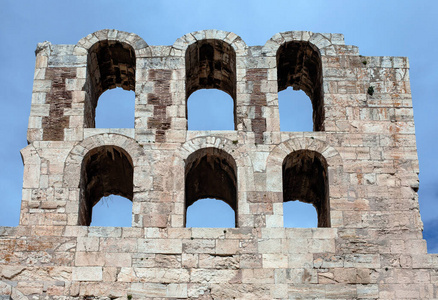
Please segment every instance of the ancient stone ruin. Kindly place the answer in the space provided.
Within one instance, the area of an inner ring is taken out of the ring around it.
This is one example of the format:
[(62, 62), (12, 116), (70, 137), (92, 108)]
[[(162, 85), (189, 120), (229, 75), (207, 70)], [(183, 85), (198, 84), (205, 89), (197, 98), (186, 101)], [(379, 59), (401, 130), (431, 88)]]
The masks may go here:
[[(150, 46), (138, 35), (114, 30), (102, 30), (86, 36), (75, 45), (53, 45), (47, 41), (38, 45), (31, 108), (27, 138), (29, 145), (22, 150), (24, 172), (20, 226), (12, 228), (0, 227), (0, 299), (399, 299), (438, 299), (438, 255), (427, 254), (418, 204), (418, 164), (407, 57), (362, 57), (357, 47), (344, 44), (344, 35), (293, 31), (275, 34), (264, 46), (248, 46), (236, 33), (208, 30), (186, 34), (170, 46)], [(222, 90), (234, 98), (234, 131), (187, 131), (187, 99), (194, 91), (211, 88)], [(135, 91), (135, 127), (126, 129), (95, 128), (95, 111), (99, 97), (103, 92), (116, 87)], [(312, 99), (314, 132), (281, 132), (279, 122), (278, 92), (288, 87), (302, 90)], [(186, 228), (185, 222), (187, 207), (205, 196), (223, 200), (235, 211), (236, 228)], [(104, 195), (122, 195), (132, 201), (132, 227), (89, 227), (94, 206)], [(318, 228), (284, 228), (283, 223), (283, 203), (293, 200), (314, 204), (318, 218)]]

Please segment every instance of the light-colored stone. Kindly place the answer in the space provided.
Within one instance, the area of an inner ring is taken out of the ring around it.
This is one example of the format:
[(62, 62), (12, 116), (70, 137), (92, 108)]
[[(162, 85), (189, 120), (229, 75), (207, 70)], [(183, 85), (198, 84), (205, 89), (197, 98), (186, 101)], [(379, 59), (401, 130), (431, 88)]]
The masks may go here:
[[(204, 30), (185, 35), (170, 46), (150, 46), (136, 34), (106, 28), (87, 36), (74, 45), (53, 45), (48, 42), (38, 45), (27, 137), (30, 144), (21, 151), (24, 167), (20, 227), (0, 229), (0, 296), (16, 299), (89, 299), (143, 299), (233, 299), (432, 299), (438, 296), (438, 256), (427, 254), (418, 204), (418, 162), (407, 59), (395, 57), (362, 57), (357, 47), (345, 44), (343, 35), (295, 31), (275, 34), (264, 46), (248, 46), (237, 34), (218, 30)], [(187, 130), (187, 92), (194, 92), (202, 88), (219, 88), (234, 97), (235, 130)], [(133, 128), (93, 128), (96, 96), (115, 86), (135, 90), (135, 123)], [(280, 132), (279, 91), (289, 87), (302, 90), (312, 98), (315, 132)], [(205, 197), (222, 199), (235, 209), (236, 223), (226, 228), (185, 228), (187, 205)], [(88, 226), (96, 199), (91, 199), (94, 191), (99, 195), (120, 194), (132, 199), (131, 228)], [(312, 203), (320, 215), (319, 228), (285, 228), (283, 202), (296, 200)], [(121, 57), (132, 55), (130, 62), (111, 58), (119, 46), (127, 50)], [(213, 188), (204, 182), (205, 192), (199, 192), (201, 179), (211, 177), (221, 184)], [(195, 62), (206, 48), (212, 50), (212, 57)], [(104, 57), (95, 51), (118, 43)], [(100, 68), (105, 59), (110, 68)], [(110, 82), (106, 88), (97, 81)], [(193, 173), (200, 177), (190, 183)]]
[(73, 269), (72, 276), (72, 280), (77, 281), (100, 281), (102, 280), (103, 274), (102, 267), (74, 267)]

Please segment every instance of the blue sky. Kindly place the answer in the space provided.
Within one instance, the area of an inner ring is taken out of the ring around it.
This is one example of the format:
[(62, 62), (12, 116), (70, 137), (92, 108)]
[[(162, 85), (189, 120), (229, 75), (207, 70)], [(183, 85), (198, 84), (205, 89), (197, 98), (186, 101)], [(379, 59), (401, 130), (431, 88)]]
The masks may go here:
[(0, 56), (1, 60), (0, 85), (0, 97), (3, 108), (0, 112), (0, 134), (3, 146), (0, 150), (0, 189), (2, 193), (0, 213), (0, 225), (14, 226), (18, 223), (23, 170), (19, 150), (26, 146), (26, 132), (31, 100), (31, 94), (35, 59), (34, 52), (37, 43), (47, 40), (55, 44), (75, 44), (83, 37), (99, 29), (110, 28), (136, 33), (151, 45), (171, 45), (178, 38), (187, 33), (203, 29), (219, 29), (236, 33), (249, 45), (262, 45), (277, 32), (296, 30), (306, 30), (316, 32), (344, 33), (346, 44), (357, 45), (363, 56), (409, 56), (411, 69), (410, 74), (416, 126), (418, 152), (420, 161), (420, 207), (425, 228), (424, 234), (428, 242), (429, 251), (438, 252), (438, 159), (436, 155), (438, 124), (435, 120), (438, 110), (437, 91), (438, 81), (438, 61), (435, 57), (438, 46), (438, 23), (437, 19), (438, 1), (375, 1), (331, 1), (327, 0), (313, 1), (123, 1), (35, 1), (3, 0), (0, 15)]

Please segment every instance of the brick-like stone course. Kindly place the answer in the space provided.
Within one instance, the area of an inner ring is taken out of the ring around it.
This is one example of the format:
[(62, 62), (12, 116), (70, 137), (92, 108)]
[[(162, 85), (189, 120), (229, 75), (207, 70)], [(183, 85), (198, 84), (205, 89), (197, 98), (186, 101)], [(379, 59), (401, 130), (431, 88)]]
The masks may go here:
[(266, 130), (266, 120), (263, 115), (263, 111), (267, 104), (266, 93), (262, 89), (262, 84), (267, 82), (267, 69), (251, 69), (247, 71), (247, 79), (249, 87), (252, 85), (252, 90), (249, 90), (250, 97), (251, 109), (254, 110), (254, 116), (251, 120), (251, 128), (255, 135), (255, 141), (258, 145), (263, 143), (263, 134)]
[(154, 84), (153, 93), (148, 93), (148, 105), (153, 106), (153, 117), (148, 119), (148, 129), (156, 129), (155, 142), (165, 142), (166, 140), (165, 131), (171, 128), (171, 119), (167, 115), (167, 107), (172, 104), (172, 96), (170, 92), (170, 86), (172, 75), (172, 71), (168, 70), (150, 70), (148, 79)]
[(46, 96), (46, 102), (50, 107), (48, 116), (43, 117), (42, 123), (43, 133), (43, 140), (50, 141), (64, 141), (64, 129), (69, 127), (69, 118), (65, 114), (65, 109), (71, 108), (72, 104), (72, 91), (67, 88), (69, 79), (74, 79), (76, 76), (76, 70), (73, 68), (47, 68), (46, 73), (46, 80), (51, 80), (51, 87)]

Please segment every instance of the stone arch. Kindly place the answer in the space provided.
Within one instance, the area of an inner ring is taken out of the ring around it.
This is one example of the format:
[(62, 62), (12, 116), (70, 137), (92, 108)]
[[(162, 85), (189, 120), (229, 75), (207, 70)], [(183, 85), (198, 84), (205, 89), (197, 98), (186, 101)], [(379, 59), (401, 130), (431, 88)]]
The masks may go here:
[(195, 39), (190, 41), (184, 48), (186, 79), (185, 103), (186, 107), (186, 117), (188, 120), (188, 100), (192, 93), (202, 89), (218, 89), (228, 94), (233, 99), (233, 109), (234, 129), (237, 129), (237, 117), (236, 113), (237, 101), (237, 51), (247, 45), (237, 45), (241, 41), (236, 37), (232, 40), (226, 38), (231, 34), (223, 31), (211, 30), (197, 32), (184, 36), (188, 39), (189, 35)]
[(89, 226), (92, 220), (93, 207), (103, 198), (112, 195), (121, 196), (133, 202), (134, 190), (133, 178), (134, 170), (131, 156), (120, 147), (109, 145), (111, 146), (101, 146), (93, 149), (86, 154), (82, 163), (81, 170), (79, 212), (78, 224)]
[(315, 208), (317, 213), (318, 227), (331, 227), (330, 212), (329, 187), (328, 182), (328, 172), (327, 163), (324, 157), (318, 152), (310, 150), (298, 150), (289, 154), (284, 160), (282, 166), (282, 173), (283, 191), (282, 195), (283, 203), (291, 201), (297, 201), (310, 204)]
[(276, 34), (269, 39), (262, 48), (262, 53), (267, 56), (275, 56), (280, 46), (285, 43), (290, 42), (296, 41), (307, 42), (317, 49), (322, 55), (332, 55), (336, 54), (336, 50), (334, 44), (331, 39), (333, 39), (332, 34), (327, 34), (315, 33), (307, 31), (289, 31), (287, 32), (281, 32)]
[[(182, 37), (176, 40), (171, 49), (171, 55), (185, 58), (185, 70), (192, 68), (187, 63), (187, 54), (193, 52), (189, 49), (194, 49), (200, 52), (200, 47), (206, 44), (213, 45), (214, 51), (215, 59), (203, 61), (208, 63), (204, 66), (194, 68), (201, 69), (206, 72), (205, 76), (186, 76), (186, 86), (185, 97), (181, 97), (180, 105), (186, 105), (186, 120), (188, 116), (187, 107), (187, 100), (192, 93), (200, 89), (209, 88), (213, 88), (221, 90), (230, 95), (233, 100), (234, 128), (236, 130), (242, 121), (237, 109), (242, 103), (239, 95), (237, 92), (237, 82), (243, 81), (244, 72), (238, 72), (238, 69), (242, 69), (244, 59), (248, 51), (246, 43), (237, 35), (231, 32), (219, 30), (203, 30), (186, 34)], [(217, 54), (223, 52), (230, 57), (233, 64), (229, 65), (217, 58)], [(220, 49), (228, 51), (217, 51)]]
[(78, 41), (78, 42), (75, 46), (73, 54), (76, 55), (88, 55), (88, 52), (91, 47), (98, 42), (103, 41), (116, 41), (125, 43), (129, 45), (134, 49), (136, 57), (149, 57), (152, 55), (152, 51), (148, 45), (142, 38), (135, 34), (117, 30), (113, 29), (103, 29), (90, 34)]
[(202, 149), (212, 148), (222, 150), (231, 156), (236, 164), (237, 186), (237, 210), (236, 226), (239, 225), (240, 212), (246, 208), (247, 204), (245, 198), (246, 192), (255, 190), (254, 179), (254, 170), (252, 162), (248, 154), (250, 152), (243, 146), (238, 144), (237, 140), (233, 140), (217, 136), (209, 136), (205, 137), (197, 137), (186, 142), (174, 153), (172, 161), (172, 167), (173, 171), (169, 173), (176, 178), (171, 179), (175, 184), (174, 189), (177, 194), (175, 198), (176, 211), (180, 214), (178, 226), (184, 227), (185, 201), (185, 168), (186, 162), (190, 155)]
[(233, 140), (226, 138), (218, 136), (207, 136), (205, 137), (199, 137), (189, 140), (182, 144), (179, 150), (175, 153), (174, 157), (185, 160), (189, 157), (188, 156), (198, 150), (205, 148), (215, 148), (223, 150), (231, 155), (236, 162), (237, 167), (252, 167), (252, 163), (246, 151), (239, 144), (237, 140)]
[[(300, 150), (308, 150), (317, 152), (323, 156), (327, 163), (328, 170), (338, 170), (343, 168), (342, 158), (337, 150), (324, 141), (310, 137), (301, 137), (297, 138), (293, 138), (285, 141), (275, 147), (270, 153), (267, 159), (266, 165), (267, 181), (267, 185), (270, 191), (277, 192), (282, 192), (282, 181), (281, 177), (282, 171), (282, 165), (285, 158), (292, 152)], [(329, 186), (333, 179), (329, 175)]]
[(203, 39), (195, 42), (189, 45), (186, 50), (185, 60), (186, 74), (186, 98), (188, 99), (193, 92), (200, 89), (208, 89), (215, 88), (223, 91), (227, 93), (235, 100), (236, 94), (236, 52), (230, 44), (218, 39)]
[[(87, 198), (83, 188), (87, 186), (87, 182), (83, 181), (84, 173), (83, 162), (92, 155), (99, 155), (101, 158), (105, 153), (109, 153), (116, 157), (115, 163), (111, 169), (114, 172), (124, 171), (130, 173), (129, 182), (122, 187), (123, 182), (117, 187), (112, 188), (107, 185), (111, 184), (111, 180), (105, 180), (107, 187), (102, 190), (98, 188), (93, 190), (94, 196), (106, 196), (107, 193), (119, 195), (129, 199), (135, 204), (135, 192), (142, 189), (143, 182), (141, 182), (150, 170), (149, 162), (145, 157), (144, 149), (133, 139), (119, 134), (104, 133), (90, 137), (75, 145), (66, 158), (64, 165), (64, 171), (63, 186), (76, 194), (72, 199), (78, 205), (78, 223), (81, 225), (89, 225), (91, 218), (91, 207), (96, 203), (91, 203), (96, 197), (91, 196)], [(125, 166), (129, 166), (129, 170), (125, 170)]]
[[(110, 29), (105, 29), (94, 32), (83, 38), (76, 44), (73, 52), (81, 60), (87, 62), (85, 67), (78, 69), (77, 77), (83, 84), (82, 90), (86, 93), (81, 93), (77, 101), (83, 105), (83, 127), (87, 128), (91, 128), (95, 127), (95, 116), (99, 98), (106, 91), (118, 87), (128, 91), (135, 91), (137, 62), (139, 57), (151, 57), (152, 53), (150, 48), (144, 40), (136, 34)], [(134, 111), (132, 111), (132, 116), (134, 115)]]
[[(283, 194), (283, 202), (291, 200), (299, 200), (308, 203), (312, 203), (315, 207), (318, 214), (318, 227), (331, 227), (330, 212), (330, 185), (335, 182), (333, 175), (342, 173), (342, 159), (337, 150), (325, 142), (321, 140), (310, 137), (302, 137), (290, 139), (276, 146), (269, 155), (266, 164), (267, 186), (270, 191)], [(292, 182), (283, 176), (287, 173), (291, 174), (298, 183)], [(284, 187), (288, 188), (288, 196), (296, 199), (286, 199)], [(300, 189), (294, 192), (290, 190), (297, 183)], [(287, 172), (294, 169), (296, 170), (304, 170), (304, 173), (293, 173), (297, 171)], [(317, 190), (313, 191), (305, 190), (315, 188), (314, 184), (323, 186), (317, 186)], [(304, 188), (299, 186), (301, 183), (305, 184), (305, 180), (309, 180)], [(307, 165), (304, 169), (298, 166), (302, 164)], [(308, 169), (314, 167), (319, 170), (313, 171)], [(313, 174), (317, 171), (318, 174)], [(281, 209), (281, 215), (283, 214)]]
[(189, 46), (201, 40), (213, 39), (222, 41), (230, 45), (234, 50), (237, 56), (242, 56), (246, 55), (248, 47), (241, 37), (234, 33), (220, 30), (212, 30), (203, 30), (189, 33), (176, 40), (172, 47), (171, 54), (175, 56), (185, 56), (186, 51)]
[(236, 121), (236, 103), (237, 87), (236, 54), (233, 48), (227, 43), (217, 39), (205, 39), (193, 43), (187, 48), (185, 58), (185, 85), (186, 89), (185, 94), (185, 103), (187, 124), (189, 124), (189, 97), (195, 92), (204, 89), (213, 89), (220, 90), (228, 94), (232, 100), (234, 130), (237, 126)]
[[(325, 110), (324, 99), (323, 68), (322, 55), (336, 55), (335, 44), (343, 44), (343, 36), (338, 35), (315, 33), (307, 31), (289, 31), (275, 34), (271, 39), (266, 42), (262, 49), (263, 54), (270, 57), (276, 57), (277, 61), (277, 71), (275, 75), (275, 80), (277, 80), (277, 93), (285, 89), (290, 86), (295, 90), (301, 90), (306, 93), (312, 102), (313, 114), (313, 131), (324, 131), (325, 127)], [(283, 63), (285, 67), (282, 67)]]
[(188, 207), (201, 199), (212, 198), (223, 201), (231, 207), (235, 215), (235, 220), (237, 220), (238, 202), (237, 191), (238, 193), (237, 180), (237, 169), (235, 161), (232, 156), (225, 151), (214, 147), (210, 147), (197, 150), (189, 156), (185, 162), (185, 174), (184, 178), (185, 186), (185, 215), (186, 217)]
[(117, 39), (117, 33), (114, 39), (109, 38), (108, 31), (104, 31), (97, 35), (100, 39), (96, 40), (91, 46), (87, 48), (87, 65), (85, 71), (85, 84), (83, 88), (85, 92), (84, 107), (84, 127), (95, 127), (95, 118), (100, 96), (107, 91), (118, 87), (126, 91), (131, 91), (135, 92), (137, 56), (134, 47), (124, 38)]
[(323, 75), (321, 54), (318, 48), (310, 42), (304, 41), (287, 41), (280, 45), (276, 53), (277, 81), (278, 92), (279, 92), (291, 87), (295, 90), (302, 90), (309, 97), (312, 104), (313, 112), (313, 131), (323, 131), (325, 118), (323, 83)]
[(143, 159), (144, 154), (144, 150), (133, 138), (118, 134), (105, 134), (94, 135), (85, 139), (81, 142), (75, 145), (66, 158), (64, 165), (64, 171), (63, 186), (66, 188), (79, 188), (81, 173), (81, 167), (84, 157), (93, 149), (104, 146), (115, 146), (120, 148), (127, 152), (132, 159), (132, 163), (134, 168), (134, 187), (142, 184), (136, 182), (136, 173), (142, 170), (144, 165), (148, 166), (148, 161)]
[[(266, 57), (266, 59), (271, 59), (271, 67), (278, 66), (278, 54), (281, 47), (288, 44), (299, 44), (307, 47), (297, 47), (311, 49), (319, 59), (317, 76), (318, 80), (309, 80), (309, 76), (304, 75), (311, 73), (306, 71), (303, 63), (296, 71), (294, 67), (301, 65), (297, 64), (291, 67), (295, 74), (297, 80), (286, 80), (286, 82), (279, 82), (281, 78), (277, 72), (272, 73), (271, 80), (278, 81), (273, 90), (275, 99), (272, 100), (273, 106), (273, 115), (278, 117), (268, 121), (272, 122), (270, 127), (275, 131), (280, 129), (280, 109), (278, 99), (278, 92), (283, 90), (290, 86), (297, 90), (301, 90), (307, 94), (311, 101), (313, 110), (312, 116), (313, 122), (313, 131), (323, 131), (325, 127), (324, 90), (323, 79), (323, 66), (321, 57), (328, 54), (335, 55), (336, 51), (335, 44), (343, 44), (343, 36), (339, 35), (313, 33), (306, 31), (290, 31), (276, 34), (269, 39), (261, 49), (261, 55)], [(308, 61), (307, 57), (301, 61)], [(284, 56), (290, 58), (294, 56)], [(310, 75), (310, 79), (314, 78)], [(315, 83), (317, 87), (314, 89)]]

